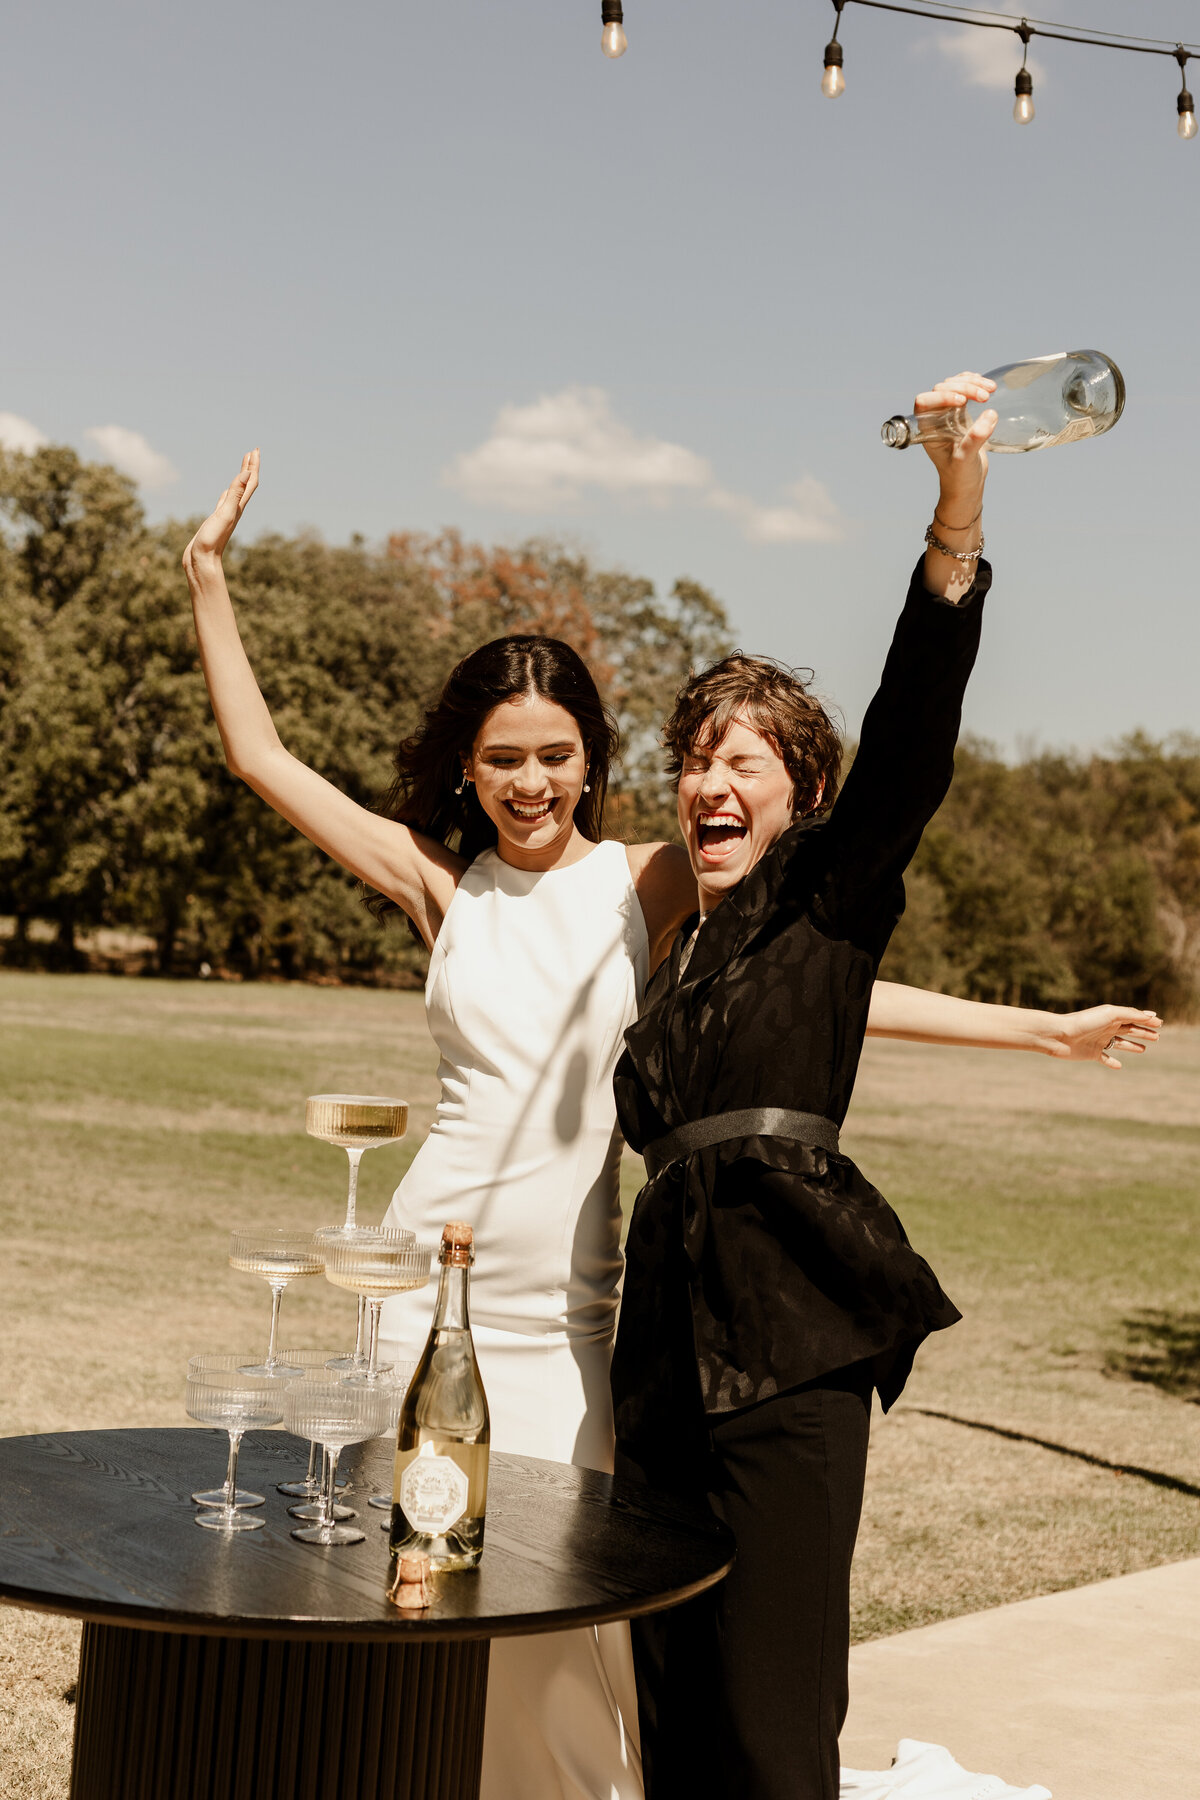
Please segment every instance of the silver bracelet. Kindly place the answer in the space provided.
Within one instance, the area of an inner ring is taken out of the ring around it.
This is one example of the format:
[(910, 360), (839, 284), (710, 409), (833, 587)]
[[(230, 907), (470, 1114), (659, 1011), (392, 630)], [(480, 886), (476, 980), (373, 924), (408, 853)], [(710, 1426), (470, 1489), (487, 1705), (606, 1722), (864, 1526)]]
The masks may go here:
[(978, 561), (985, 546), (985, 540), (982, 532), (979, 546), (973, 550), (953, 550), (937, 537), (931, 523), (925, 534), (925, 544), (944, 555), (962, 563), (970, 564)]

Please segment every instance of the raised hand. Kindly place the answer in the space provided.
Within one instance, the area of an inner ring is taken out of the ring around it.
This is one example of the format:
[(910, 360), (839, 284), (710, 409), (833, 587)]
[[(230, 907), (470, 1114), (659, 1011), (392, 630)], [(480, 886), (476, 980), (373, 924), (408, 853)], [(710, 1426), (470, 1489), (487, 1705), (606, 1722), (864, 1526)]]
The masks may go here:
[(259, 450), (255, 448), (244, 455), (238, 474), (220, 496), (212, 512), (199, 528), (183, 552), (183, 565), (190, 577), (201, 560), (220, 559), (258, 483), (260, 460)]
[[(966, 425), (962, 435), (923, 443), (924, 449), (940, 473), (944, 494), (960, 488), (981, 490), (987, 472), (988, 460), (985, 446), (994, 431), (998, 416), (993, 409), (986, 409), (973, 423)], [(977, 372), (965, 371), (941, 381), (931, 389), (918, 395), (914, 402), (914, 414), (962, 409), (969, 402), (985, 402), (995, 390), (995, 383)]]
[(1099, 1005), (1059, 1017), (1056, 1023), (1055, 1040), (1049, 1050), (1052, 1055), (1073, 1060), (1099, 1061), (1109, 1069), (1119, 1070), (1122, 1065), (1115, 1052), (1140, 1055), (1157, 1042), (1162, 1022), (1155, 1012), (1110, 1005)]

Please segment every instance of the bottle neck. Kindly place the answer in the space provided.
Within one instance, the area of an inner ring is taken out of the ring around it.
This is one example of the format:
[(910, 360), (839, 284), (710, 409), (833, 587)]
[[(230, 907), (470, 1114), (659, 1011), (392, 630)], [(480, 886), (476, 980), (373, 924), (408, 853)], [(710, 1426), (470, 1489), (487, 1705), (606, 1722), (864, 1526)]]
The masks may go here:
[(469, 1330), (468, 1289), (469, 1268), (462, 1265), (447, 1264), (442, 1267), (439, 1288), (433, 1322), (433, 1330)]

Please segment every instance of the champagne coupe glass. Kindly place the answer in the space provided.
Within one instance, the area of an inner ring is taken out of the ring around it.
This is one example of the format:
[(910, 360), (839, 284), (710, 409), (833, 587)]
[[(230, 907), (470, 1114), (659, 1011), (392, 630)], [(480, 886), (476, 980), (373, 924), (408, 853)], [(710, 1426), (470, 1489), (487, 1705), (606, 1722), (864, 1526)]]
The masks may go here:
[(336, 1239), (328, 1238), (323, 1241), (326, 1279), (365, 1297), (369, 1311), (369, 1347), (366, 1368), (351, 1375), (350, 1379), (374, 1384), (381, 1372), (378, 1360), (380, 1315), (384, 1298), (426, 1285), (432, 1260), (432, 1247), (416, 1243), (411, 1233), (383, 1228), (361, 1229)]
[[(355, 1346), (350, 1354), (331, 1357), (328, 1366), (334, 1372), (360, 1374), (368, 1369), (368, 1357), (364, 1349), (366, 1339), (367, 1299), (365, 1293), (359, 1293)], [(320, 1227), (313, 1237), (327, 1271), (330, 1246), (360, 1239), (369, 1228), (359, 1227), (349, 1230), (344, 1225)], [(414, 1246), (417, 1238), (411, 1231), (389, 1228), (394, 1230), (397, 1239), (405, 1238)]]
[(332, 1546), (364, 1541), (365, 1533), (358, 1528), (336, 1522), (333, 1494), (339, 1456), (344, 1446), (379, 1435), (388, 1415), (388, 1390), (384, 1385), (325, 1378), (321, 1380), (302, 1379), (288, 1384), (284, 1394), (284, 1422), (287, 1429), (320, 1444), (326, 1453), (326, 1474), (319, 1521), (293, 1530), (291, 1534), (297, 1541)]
[(265, 1520), (248, 1516), (246, 1509), (262, 1505), (265, 1497), (236, 1488), (236, 1477), (240, 1440), (247, 1429), (278, 1425), (284, 1416), (283, 1399), (289, 1382), (286, 1378), (244, 1374), (241, 1359), (237, 1353), (204, 1353), (189, 1359), (185, 1410), (196, 1422), (228, 1431), (229, 1451), (226, 1477), (223, 1489), (194, 1493), (192, 1499), (202, 1508), (194, 1521), (204, 1528), (232, 1532), (262, 1528)]
[[(322, 1491), (322, 1483), (316, 1472), (317, 1444), (311, 1440), (307, 1469), (304, 1479), (276, 1483), (276, 1491), (289, 1499), (315, 1501)], [(280, 1367), (300, 1367), (303, 1379), (314, 1379), (322, 1377), (335, 1353), (308, 1349), (288, 1349), (280, 1353)], [(344, 1481), (338, 1485), (345, 1487)]]
[[(306, 1099), (306, 1129), (308, 1134), (345, 1149), (349, 1159), (349, 1183), (344, 1230), (356, 1230), (356, 1199), (359, 1164), (365, 1149), (389, 1145), (399, 1141), (407, 1131), (408, 1104), (394, 1097), (345, 1094), (321, 1094)], [(355, 1347), (351, 1357), (340, 1359), (335, 1367), (359, 1371), (366, 1365), (363, 1351), (366, 1314), (365, 1301), (360, 1296)]]
[(261, 1277), (268, 1282), (273, 1297), (268, 1351), (265, 1362), (248, 1365), (242, 1373), (269, 1376), (280, 1375), (292, 1377), (304, 1374), (301, 1367), (284, 1367), (276, 1355), (278, 1323), (282, 1292), (291, 1281), (319, 1275), (323, 1268), (323, 1258), (315, 1246), (312, 1234), (301, 1231), (263, 1227), (234, 1230), (230, 1237), (229, 1262), (234, 1269)]
[[(389, 1412), (383, 1432), (394, 1435), (398, 1426), (400, 1413), (408, 1386), (416, 1368), (416, 1361), (404, 1361), (393, 1364), (390, 1375), (386, 1378), (389, 1397)], [(390, 1516), (382, 1522), (381, 1528), (388, 1530), (393, 1499), (392, 1492), (375, 1492), (368, 1497), (368, 1505), (386, 1512)]]

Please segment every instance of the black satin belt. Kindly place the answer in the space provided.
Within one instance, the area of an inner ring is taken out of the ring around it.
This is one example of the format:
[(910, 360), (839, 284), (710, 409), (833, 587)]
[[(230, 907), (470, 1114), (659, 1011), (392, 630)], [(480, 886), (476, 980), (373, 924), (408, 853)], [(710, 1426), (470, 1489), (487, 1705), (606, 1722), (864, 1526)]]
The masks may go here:
[(772, 1107), (731, 1111), (687, 1123), (648, 1144), (641, 1153), (651, 1180), (673, 1162), (685, 1159), (696, 1151), (727, 1141), (762, 1136), (789, 1139), (835, 1152), (839, 1150), (839, 1131), (836, 1124), (820, 1115)]

